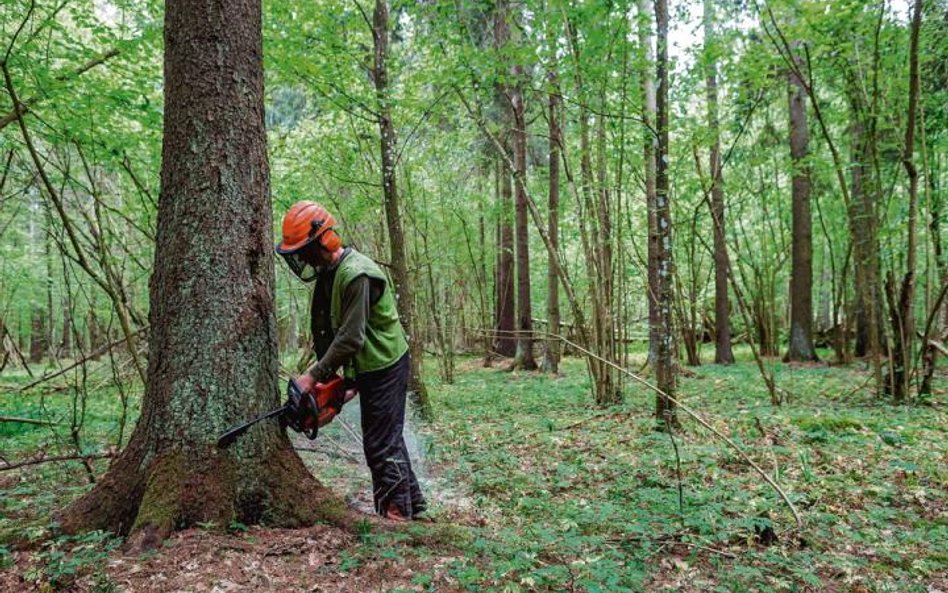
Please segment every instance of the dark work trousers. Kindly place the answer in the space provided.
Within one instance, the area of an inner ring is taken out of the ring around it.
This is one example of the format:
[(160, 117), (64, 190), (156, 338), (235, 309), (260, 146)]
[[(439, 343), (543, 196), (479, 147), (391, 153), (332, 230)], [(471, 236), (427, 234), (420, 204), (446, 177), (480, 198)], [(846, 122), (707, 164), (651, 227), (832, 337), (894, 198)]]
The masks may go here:
[(408, 518), (426, 511), (426, 503), (411, 466), (407, 449), (403, 437), (406, 403), (406, 391), (410, 368), (409, 354), (407, 352), (398, 362), (384, 369), (358, 374), (356, 380), (360, 396), (361, 422), (365, 457), (370, 470), (373, 484), (373, 495), (376, 512), (384, 516), (392, 502), (403, 517)]

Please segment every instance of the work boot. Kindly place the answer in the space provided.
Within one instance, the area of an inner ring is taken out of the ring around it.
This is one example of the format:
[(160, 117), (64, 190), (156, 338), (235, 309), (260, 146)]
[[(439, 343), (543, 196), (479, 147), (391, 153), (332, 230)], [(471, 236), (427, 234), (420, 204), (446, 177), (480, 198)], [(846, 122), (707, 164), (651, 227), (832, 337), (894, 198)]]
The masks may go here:
[(395, 522), (407, 522), (412, 519), (409, 517), (405, 517), (393, 502), (388, 504), (384, 517)]

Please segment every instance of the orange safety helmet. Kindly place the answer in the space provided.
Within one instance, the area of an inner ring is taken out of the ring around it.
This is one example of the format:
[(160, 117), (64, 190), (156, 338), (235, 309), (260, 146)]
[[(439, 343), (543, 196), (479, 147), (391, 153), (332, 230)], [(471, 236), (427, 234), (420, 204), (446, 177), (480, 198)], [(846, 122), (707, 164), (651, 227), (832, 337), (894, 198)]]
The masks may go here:
[(316, 270), (305, 258), (300, 257), (300, 252), (315, 241), (318, 246), (332, 253), (342, 246), (341, 239), (334, 229), (335, 219), (323, 206), (311, 201), (300, 201), (293, 205), (284, 216), (282, 227), (282, 241), (276, 245), (276, 251), (286, 260), (292, 271), (304, 281), (315, 280)]

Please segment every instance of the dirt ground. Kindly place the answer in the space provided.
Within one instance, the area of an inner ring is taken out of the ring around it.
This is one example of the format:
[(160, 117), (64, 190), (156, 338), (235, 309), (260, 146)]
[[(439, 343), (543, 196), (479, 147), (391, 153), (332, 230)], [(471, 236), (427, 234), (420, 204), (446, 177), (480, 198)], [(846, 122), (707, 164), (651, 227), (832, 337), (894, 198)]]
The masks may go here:
[(0, 575), (0, 591), (12, 593), (17, 592), (62, 590), (79, 593), (103, 593), (107, 591), (150, 593), (205, 592), (210, 593), (239, 592), (308, 592), (315, 593), (405, 590), (424, 591), (424, 586), (412, 580), (420, 570), (433, 578), (424, 581), (442, 591), (456, 591), (440, 568), (450, 562), (451, 557), (405, 558), (365, 558), (356, 556), (357, 537), (329, 526), (315, 526), (308, 529), (297, 530), (253, 528), (239, 535), (217, 533), (194, 529), (178, 532), (159, 549), (145, 555), (128, 556), (116, 551), (108, 561), (104, 571), (85, 575), (56, 589), (33, 578), (35, 565), (28, 552), (16, 552), (14, 568)]
[[(251, 593), (290, 592), (304, 593), (414, 591), (458, 591), (443, 569), (454, 558), (428, 549), (420, 551), (407, 545), (393, 545), (389, 550), (365, 545), (356, 534), (323, 524), (304, 529), (275, 529), (251, 527), (246, 532), (228, 533), (194, 528), (177, 532), (158, 549), (142, 555), (125, 555), (119, 548), (111, 552), (98, 570), (82, 569), (77, 576), (65, 575), (51, 584), (48, 563), (39, 558), (36, 550), (12, 551), (9, 566), (0, 573), (0, 593), (13, 593), (65, 591), (72, 593), (222, 593), (236, 591)], [(320, 480), (346, 499), (348, 506), (363, 513), (372, 514), (371, 480), (362, 455), (359, 431), (358, 406), (348, 406), (340, 420), (313, 442), (294, 434), (293, 441), (305, 463)], [(414, 465), (439, 521), (471, 525), (483, 524), (466, 498), (439, 480), (437, 468), (425, 463), (422, 442), (410, 426), (405, 430)]]

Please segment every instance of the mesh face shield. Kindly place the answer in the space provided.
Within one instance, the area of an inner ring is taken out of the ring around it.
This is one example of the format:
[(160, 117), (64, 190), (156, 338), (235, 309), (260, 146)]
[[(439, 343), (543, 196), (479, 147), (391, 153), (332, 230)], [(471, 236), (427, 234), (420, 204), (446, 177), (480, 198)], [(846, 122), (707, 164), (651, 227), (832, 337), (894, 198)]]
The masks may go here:
[(281, 254), (291, 270), (302, 282), (310, 282), (316, 279), (318, 273), (318, 269), (301, 258), (299, 253), (293, 253), (289, 254)]
[(319, 272), (319, 268), (311, 262), (316, 261), (316, 252), (319, 248), (318, 241), (314, 240), (301, 248), (292, 252), (280, 252), (278, 247), (277, 250), (293, 273), (303, 282), (311, 282), (315, 280)]

